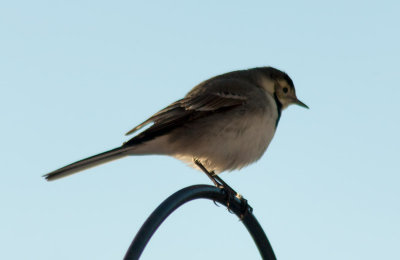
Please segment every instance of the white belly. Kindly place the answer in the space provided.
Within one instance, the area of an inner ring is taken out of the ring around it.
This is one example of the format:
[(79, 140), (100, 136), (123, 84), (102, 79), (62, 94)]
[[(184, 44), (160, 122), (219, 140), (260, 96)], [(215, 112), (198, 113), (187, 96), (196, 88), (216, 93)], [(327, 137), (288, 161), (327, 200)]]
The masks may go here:
[(244, 120), (240, 118), (217, 123), (203, 135), (201, 135), (191, 141), (187, 147), (182, 147), (179, 153), (172, 154), (173, 156), (189, 164), (194, 166), (193, 162), (193, 158), (197, 158), (210, 171), (214, 171), (217, 173), (228, 170), (239, 169), (259, 159), (263, 154), (274, 136), (276, 120), (273, 116), (269, 117), (260, 117), (255, 115), (248, 117)]

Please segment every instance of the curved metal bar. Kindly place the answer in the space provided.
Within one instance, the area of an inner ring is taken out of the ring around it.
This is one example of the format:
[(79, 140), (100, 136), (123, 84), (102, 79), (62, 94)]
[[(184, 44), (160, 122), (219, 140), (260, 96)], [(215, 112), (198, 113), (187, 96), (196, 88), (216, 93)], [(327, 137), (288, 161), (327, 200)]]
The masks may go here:
[(132, 242), (123, 260), (135, 260), (139, 258), (148, 242), (157, 229), (170, 214), (179, 207), (189, 201), (202, 198), (213, 200), (225, 205), (229, 204), (229, 209), (233, 212), (240, 218), (252, 237), (263, 259), (272, 260), (276, 260), (273, 250), (262, 228), (252, 213), (251, 207), (247, 207), (247, 212), (243, 213), (243, 202), (237, 198), (228, 197), (223, 189), (208, 185), (194, 185), (182, 189), (173, 194), (157, 207), (144, 223)]

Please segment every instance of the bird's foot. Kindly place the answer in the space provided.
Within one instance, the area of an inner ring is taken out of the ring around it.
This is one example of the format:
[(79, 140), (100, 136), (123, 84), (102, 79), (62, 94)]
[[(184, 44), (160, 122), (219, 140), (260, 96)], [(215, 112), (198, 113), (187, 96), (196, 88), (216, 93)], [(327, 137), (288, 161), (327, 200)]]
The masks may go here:
[(242, 195), (238, 193), (228, 185), (225, 183), (226, 186), (223, 185), (221, 188), (225, 191), (227, 195), (227, 200), (226, 198), (227, 204), (227, 208), (230, 213), (233, 213), (230, 207), (231, 201), (236, 199), (240, 201), (240, 217), (239, 215), (240, 220), (243, 220), (245, 216), (249, 213), (252, 213), (253, 209), (252, 208), (248, 203), (247, 199), (245, 199)]

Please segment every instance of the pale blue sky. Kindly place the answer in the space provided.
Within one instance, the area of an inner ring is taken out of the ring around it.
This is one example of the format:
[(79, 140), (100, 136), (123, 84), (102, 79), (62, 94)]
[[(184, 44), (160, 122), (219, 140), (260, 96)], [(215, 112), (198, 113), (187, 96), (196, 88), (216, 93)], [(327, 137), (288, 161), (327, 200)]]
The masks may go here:
[[(269, 65), (285, 70), (293, 78), (299, 98), (312, 108), (308, 110), (293, 106), (284, 111), (275, 137), (266, 154), (258, 163), (239, 171), (221, 174), (223, 178), (246, 197), (254, 208), (254, 213), (265, 230), (279, 259), (400, 259), (399, 245), (400, 239), (399, 111), (400, 5), (397, 1), (232, 1), (2, 1), (0, 5), (0, 87), (1, 132), (0, 231), (0, 259), (121, 259), (142, 223), (164, 198), (184, 186), (210, 182), (205, 175), (172, 158), (157, 156), (127, 158), (48, 184), (40, 176), (75, 160), (118, 146), (127, 139), (123, 134), (155, 112), (182, 96), (200, 81), (227, 71)], [(208, 201), (196, 201), (182, 207), (166, 221), (153, 238), (144, 253), (143, 259), (259, 259), (258, 252), (246, 230), (234, 215)]]

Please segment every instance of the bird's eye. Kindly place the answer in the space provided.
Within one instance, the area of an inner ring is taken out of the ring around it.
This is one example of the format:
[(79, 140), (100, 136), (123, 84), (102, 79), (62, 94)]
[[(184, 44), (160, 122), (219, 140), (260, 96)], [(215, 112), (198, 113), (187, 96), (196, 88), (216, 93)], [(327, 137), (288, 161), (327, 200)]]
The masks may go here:
[(285, 94), (288, 92), (288, 88), (286, 87), (285, 87), (282, 89)]

